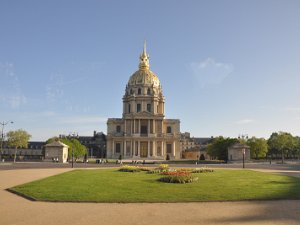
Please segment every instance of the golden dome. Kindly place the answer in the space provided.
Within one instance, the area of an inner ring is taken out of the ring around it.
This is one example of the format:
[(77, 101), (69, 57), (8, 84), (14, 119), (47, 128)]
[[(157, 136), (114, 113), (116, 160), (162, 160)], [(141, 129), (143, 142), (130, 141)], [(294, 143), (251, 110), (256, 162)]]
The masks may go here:
[(150, 70), (149, 57), (149, 56), (146, 51), (146, 43), (145, 41), (143, 51), (139, 58), (140, 60), (139, 66), (139, 70), (134, 73), (130, 78), (128, 82), (128, 86), (137, 85), (144, 85), (158, 87), (160, 86), (160, 82), (156, 74), (155, 74)]
[(143, 70), (139, 69), (141, 70), (136, 71), (130, 78), (128, 82), (128, 86), (139, 85), (146, 85), (158, 87), (160, 86), (160, 82), (156, 74), (155, 74), (150, 70)]

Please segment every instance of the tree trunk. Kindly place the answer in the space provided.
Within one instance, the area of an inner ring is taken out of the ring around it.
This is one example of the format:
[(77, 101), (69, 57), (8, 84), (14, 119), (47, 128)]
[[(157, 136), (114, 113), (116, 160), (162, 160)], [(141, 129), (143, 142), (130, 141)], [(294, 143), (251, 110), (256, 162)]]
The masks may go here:
[(284, 153), (283, 148), (281, 152), (282, 158), (282, 165), (284, 162)]
[(16, 147), (14, 157), (14, 164), (16, 161), (17, 149)]

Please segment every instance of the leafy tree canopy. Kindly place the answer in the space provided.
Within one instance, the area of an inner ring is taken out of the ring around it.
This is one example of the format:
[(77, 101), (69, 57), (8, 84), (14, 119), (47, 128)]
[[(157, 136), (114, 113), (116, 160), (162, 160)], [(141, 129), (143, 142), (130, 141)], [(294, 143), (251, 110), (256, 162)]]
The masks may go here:
[(227, 151), (230, 146), (236, 143), (239, 143), (239, 140), (235, 138), (225, 138), (222, 136), (220, 136), (216, 138), (207, 146), (207, 151), (209, 155), (216, 158), (220, 160), (228, 160), (228, 156)]
[(265, 157), (268, 151), (268, 146), (267, 141), (263, 138), (259, 138), (253, 137), (247, 140), (247, 145), (249, 145), (250, 146), (251, 158), (256, 158), (256, 159), (260, 158)]
[(69, 146), (68, 157), (71, 158), (72, 158), (72, 150), (74, 154), (74, 158), (77, 159), (86, 155), (87, 153), (87, 151), (86, 146), (82, 145), (78, 140), (79, 139), (66, 137), (60, 138), (56, 137), (52, 137), (46, 141), (47, 144), (55, 141), (59, 141)]
[(8, 145), (10, 147), (16, 148), (14, 149), (21, 148), (27, 148), (29, 139), (31, 138), (31, 135), (24, 130), (20, 129), (19, 129), (15, 131), (10, 131), (7, 133), (7, 137)]

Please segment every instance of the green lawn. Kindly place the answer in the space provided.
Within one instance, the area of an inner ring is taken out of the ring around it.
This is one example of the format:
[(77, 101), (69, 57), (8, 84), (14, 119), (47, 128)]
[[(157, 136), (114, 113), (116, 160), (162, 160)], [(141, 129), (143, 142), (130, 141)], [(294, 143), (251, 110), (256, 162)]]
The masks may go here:
[(202, 173), (193, 175), (199, 177), (197, 182), (185, 184), (179, 184), (163, 183), (158, 181), (160, 175), (156, 174), (147, 174), (143, 172), (136, 173), (120, 172), (115, 169), (98, 169), (94, 170), (76, 170), (11, 188), (10, 190), (37, 200), (50, 201), (119, 202), (183, 202), (216, 201), (251, 200), (276, 199), (300, 199), (300, 179), (292, 177), (271, 174), (246, 170), (217, 170), (212, 173)]

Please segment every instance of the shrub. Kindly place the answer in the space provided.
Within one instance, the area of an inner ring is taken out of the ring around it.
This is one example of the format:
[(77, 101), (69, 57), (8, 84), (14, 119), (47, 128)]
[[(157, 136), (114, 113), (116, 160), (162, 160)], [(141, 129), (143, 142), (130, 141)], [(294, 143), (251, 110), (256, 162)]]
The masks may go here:
[(122, 166), (119, 170), (119, 171), (124, 172), (140, 172), (141, 170), (141, 168), (136, 166), (131, 166), (126, 165)]
[(194, 173), (201, 173), (214, 172), (214, 170), (209, 168), (179, 168), (175, 170), (179, 172), (184, 171)]
[(150, 170), (147, 171), (147, 174), (157, 174), (162, 172), (157, 168)]
[(201, 160), (205, 160), (205, 158), (204, 154), (201, 154), (200, 158), (199, 159)]
[(214, 170), (209, 168), (196, 168), (198, 169), (193, 169), (192, 173), (203, 173), (214, 172)]
[(167, 161), (171, 159), (170, 158), (169, 154), (167, 154), (166, 159)]
[(144, 167), (137, 167), (140, 168), (141, 171), (148, 171), (146, 172), (151, 171), (153, 170), (153, 168), (145, 167)]
[(161, 170), (159, 171), (163, 172), (169, 171), (169, 165), (167, 164), (160, 164), (158, 168), (158, 170)]

